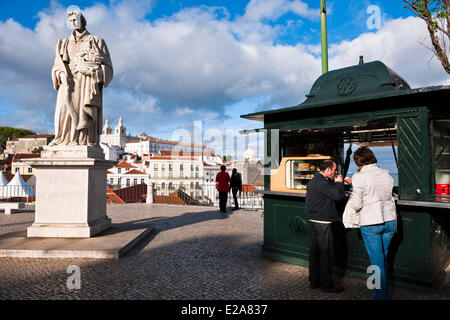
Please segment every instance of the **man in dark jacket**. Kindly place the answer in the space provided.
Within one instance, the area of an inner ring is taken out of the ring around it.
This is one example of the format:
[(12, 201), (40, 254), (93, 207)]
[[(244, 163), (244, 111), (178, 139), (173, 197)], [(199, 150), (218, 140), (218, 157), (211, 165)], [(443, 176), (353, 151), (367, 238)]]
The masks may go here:
[(235, 205), (233, 209), (234, 210), (240, 209), (239, 208), (237, 196), (238, 191), (240, 196), (241, 192), (242, 192), (242, 181), (240, 173), (238, 173), (236, 168), (233, 168), (231, 177), (231, 181), (230, 186), (233, 196)]
[(309, 220), (310, 238), (309, 269), (309, 279), (311, 288), (317, 288), (321, 287), (322, 291), (338, 293), (344, 290), (340, 287), (335, 287), (331, 278), (331, 274), (333, 261), (333, 245), (332, 222), (341, 220), (334, 202), (340, 200), (344, 197), (344, 190), (343, 179), (341, 175), (336, 178), (336, 162), (329, 160), (324, 160), (320, 166), (320, 170), (308, 184), (305, 205), (305, 217)]

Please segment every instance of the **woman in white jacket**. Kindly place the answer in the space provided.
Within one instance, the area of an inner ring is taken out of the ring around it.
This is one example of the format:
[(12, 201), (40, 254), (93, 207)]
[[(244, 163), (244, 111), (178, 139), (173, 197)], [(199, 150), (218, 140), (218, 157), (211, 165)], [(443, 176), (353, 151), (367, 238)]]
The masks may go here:
[(369, 257), (372, 266), (376, 266), (374, 269), (380, 272), (380, 285), (378, 288), (375, 282), (375, 300), (384, 300), (388, 298), (386, 266), (386, 259), (389, 245), (396, 231), (396, 227), (397, 221), (395, 204), (392, 195), (394, 181), (388, 170), (384, 170), (377, 166), (377, 159), (371, 150), (366, 147), (361, 147), (355, 152), (353, 157), (355, 162), (358, 167), (358, 172), (353, 175), (352, 180), (353, 189), (349, 205), (359, 213), (360, 221), (360, 228)]

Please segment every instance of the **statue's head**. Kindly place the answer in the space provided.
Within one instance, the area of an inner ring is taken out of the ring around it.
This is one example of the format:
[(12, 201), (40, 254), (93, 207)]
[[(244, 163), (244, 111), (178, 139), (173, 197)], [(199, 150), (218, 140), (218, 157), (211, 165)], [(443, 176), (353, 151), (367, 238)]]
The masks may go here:
[(82, 14), (79, 10), (68, 11), (68, 20), (70, 25), (76, 30), (81, 30), (85, 28), (86, 24), (86, 20)]

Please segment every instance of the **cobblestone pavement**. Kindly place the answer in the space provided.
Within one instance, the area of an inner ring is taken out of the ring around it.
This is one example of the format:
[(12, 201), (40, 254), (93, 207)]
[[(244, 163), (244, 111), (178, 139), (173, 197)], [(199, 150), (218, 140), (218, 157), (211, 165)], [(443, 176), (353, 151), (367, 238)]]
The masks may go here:
[[(260, 211), (248, 211), (242, 210), (231, 212), (228, 218), (222, 220), (218, 211), (213, 208), (138, 204), (109, 205), (107, 210), (114, 223), (133, 221), (137, 228), (150, 223), (156, 230), (119, 260), (71, 259), (34, 259), (0, 258), (0, 299), (213, 299), (236, 300), (274, 299), (350, 299), (371, 300), (373, 292), (366, 288), (365, 280), (346, 277), (341, 283), (346, 289), (344, 293), (338, 294), (325, 293), (308, 288), (308, 268), (301, 267), (260, 258), (263, 238), (263, 219)], [(450, 271), (445, 281), (438, 289), (416, 289), (391, 288), (392, 299), (450, 299)], [(34, 212), (31, 208), (25, 212), (7, 215), (0, 213), (0, 234), (26, 229), (34, 221)], [(66, 271), (69, 265), (78, 265), (81, 270), (81, 290), (68, 289), (66, 283), (69, 276)]]

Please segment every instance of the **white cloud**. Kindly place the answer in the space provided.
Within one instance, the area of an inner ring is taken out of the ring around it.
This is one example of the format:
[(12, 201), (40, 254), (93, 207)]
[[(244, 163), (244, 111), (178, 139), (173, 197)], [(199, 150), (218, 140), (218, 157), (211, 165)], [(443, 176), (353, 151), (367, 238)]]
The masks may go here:
[(346, 41), (330, 46), (330, 70), (357, 64), (361, 54), (366, 62), (377, 60), (381, 61), (399, 74), (414, 88), (418, 87), (445, 84), (450, 84), (450, 79), (449, 74), (445, 73), (437, 58), (433, 58), (433, 53), (424, 46), (432, 47), (431, 46), (425, 24), (421, 19), (413, 17), (407, 17), (409, 18), (392, 20), (386, 23), (376, 32), (366, 33), (351, 41)]
[(175, 110), (176, 114), (178, 117), (182, 117), (188, 115), (194, 114), (194, 110), (191, 109), (187, 107), (183, 108), (178, 108)]
[(292, 1), (282, 0), (251, 0), (246, 7), (244, 16), (243, 17), (244, 20), (255, 21), (260, 21), (264, 19), (275, 21), (288, 12), (292, 12), (302, 17), (305, 17), (311, 19), (317, 19), (319, 11), (318, 9), (314, 10), (309, 8), (308, 4), (304, 2), (296, 0)]

